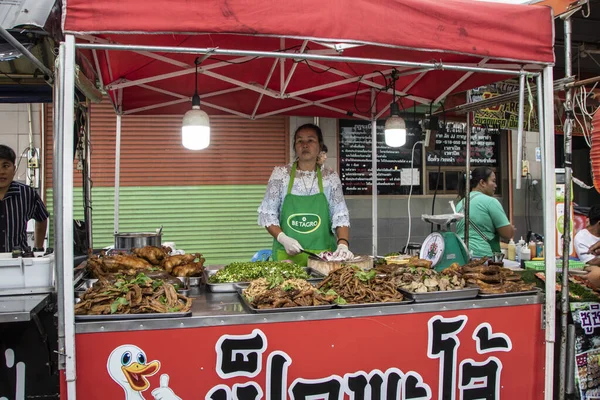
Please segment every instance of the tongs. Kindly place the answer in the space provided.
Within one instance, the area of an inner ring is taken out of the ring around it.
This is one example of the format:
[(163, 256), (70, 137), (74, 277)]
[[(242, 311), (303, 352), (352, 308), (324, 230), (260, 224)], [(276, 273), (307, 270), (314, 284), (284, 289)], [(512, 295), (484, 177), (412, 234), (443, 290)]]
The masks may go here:
[(302, 249), (302, 253), (303, 252), (318, 259), (322, 261), (328, 261), (318, 255), (312, 252)]

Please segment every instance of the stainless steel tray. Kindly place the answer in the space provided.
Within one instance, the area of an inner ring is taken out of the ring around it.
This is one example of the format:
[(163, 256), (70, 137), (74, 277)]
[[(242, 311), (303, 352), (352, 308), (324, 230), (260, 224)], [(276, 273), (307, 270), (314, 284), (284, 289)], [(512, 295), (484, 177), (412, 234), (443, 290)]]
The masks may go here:
[(456, 300), (471, 299), (476, 297), (479, 292), (479, 288), (468, 288), (457, 290), (442, 291), (422, 293), (418, 293), (410, 292), (401, 288), (397, 289), (403, 294), (409, 298), (414, 299), (415, 302), (438, 302), (452, 300)]
[(343, 308), (362, 308), (375, 307), (386, 306), (403, 305), (410, 304), (416, 301), (410, 298), (406, 297), (403, 301), (397, 302), (386, 302), (370, 303), (350, 304), (352, 303), (342, 304), (336, 304), (336, 307)]
[(95, 315), (75, 315), (75, 321), (78, 322), (105, 321), (118, 320), (133, 320), (142, 319), (175, 318), (188, 317), (192, 315), (191, 311), (186, 312), (162, 313), (129, 314), (117, 314)]
[(199, 287), (202, 281), (202, 277), (175, 277), (178, 279), (183, 283), (184, 283), (184, 287), (188, 288), (191, 287)]
[(542, 289), (538, 288), (534, 288), (534, 289), (527, 291), (515, 292), (503, 293), (491, 294), (479, 293), (477, 297), (489, 299), (492, 298), (499, 298), (510, 297), (526, 295), (535, 295), (540, 293)]
[[(79, 297), (86, 292), (89, 288), (93, 287), (94, 283), (98, 281), (98, 279), (86, 279), (77, 286), (74, 288), (75, 296)], [(177, 292), (187, 297), (190, 293), (190, 289), (188, 288), (182, 287), (175, 290), (177, 291)]]
[[(210, 283), (209, 278), (217, 273), (218, 270), (209, 270), (205, 269), (204, 272), (207, 287), (209, 292), (220, 293), (226, 292), (228, 293), (232, 293), (236, 292), (236, 284), (242, 284), (249, 282), (242, 282), (220, 283)], [(325, 276), (319, 272), (308, 267), (304, 269), (311, 278), (307, 279), (308, 282), (315, 283), (319, 282), (325, 278)]]
[(244, 288), (248, 286), (247, 282), (245, 285), (238, 284), (235, 288), (242, 302), (251, 312), (258, 313), (275, 313), (300, 312), (320, 310), (327, 310), (332, 309), (337, 306), (335, 304), (316, 306), (301, 306), (295, 307), (275, 308), (259, 309), (252, 306), (245, 297), (242, 292)]

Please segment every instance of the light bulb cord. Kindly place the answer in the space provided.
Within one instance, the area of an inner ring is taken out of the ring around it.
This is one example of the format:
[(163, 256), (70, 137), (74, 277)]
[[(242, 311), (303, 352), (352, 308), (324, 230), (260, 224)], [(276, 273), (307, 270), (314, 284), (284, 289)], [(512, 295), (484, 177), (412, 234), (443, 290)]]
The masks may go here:
[(195, 60), (196, 71), (195, 72), (195, 95), (198, 95), (198, 70), (200, 62), (200, 60), (198, 56)]
[(413, 188), (413, 181), (412, 183), (413, 173), (414, 157), (415, 149), (418, 144), (423, 144), (423, 141), (418, 141), (413, 144), (411, 156), (410, 181), (410, 187), (408, 201), (408, 235), (406, 245), (404, 249), (404, 253), (406, 254), (411, 237), (412, 220), (411, 219), (411, 199)]

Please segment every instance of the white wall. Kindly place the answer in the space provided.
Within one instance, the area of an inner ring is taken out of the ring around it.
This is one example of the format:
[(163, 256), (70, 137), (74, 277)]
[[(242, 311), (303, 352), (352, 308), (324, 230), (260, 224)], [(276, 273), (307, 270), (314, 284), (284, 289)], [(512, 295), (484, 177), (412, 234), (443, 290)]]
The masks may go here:
[[(19, 167), (14, 180), (25, 183), (27, 174), (27, 155), (22, 153), (29, 147), (29, 125), (28, 104), (0, 104), (0, 143), (9, 146), (15, 151), (17, 158), (16, 162)], [(33, 143), (35, 147), (42, 151), (41, 146), (41, 104), (31, 104), (31, 120), (33, 136)]]

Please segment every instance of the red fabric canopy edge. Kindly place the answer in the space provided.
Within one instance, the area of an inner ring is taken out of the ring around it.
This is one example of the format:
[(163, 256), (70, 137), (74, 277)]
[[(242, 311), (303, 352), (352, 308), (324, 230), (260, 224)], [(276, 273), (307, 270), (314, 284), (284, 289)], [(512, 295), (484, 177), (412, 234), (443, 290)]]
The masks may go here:
[(511, 5), (468, 0), (320, 0), (229, 0), (225, 1), (175, 0), (106, 0), (94, 2), (87, 0), (68, 0), (63, 11), (63, 31), (67, 33), (114, 33), (118, 34), (149, 33), (178, 33), (211, 34), (228, 33), (303, 38), (341, 42), (356, 42), (416, 49), (424, 51), (439, 51), (473, 55), (497, 59), (543, 63), (554, 63), (553, 43), (554, 39), (552, 8), (523, 5)]

